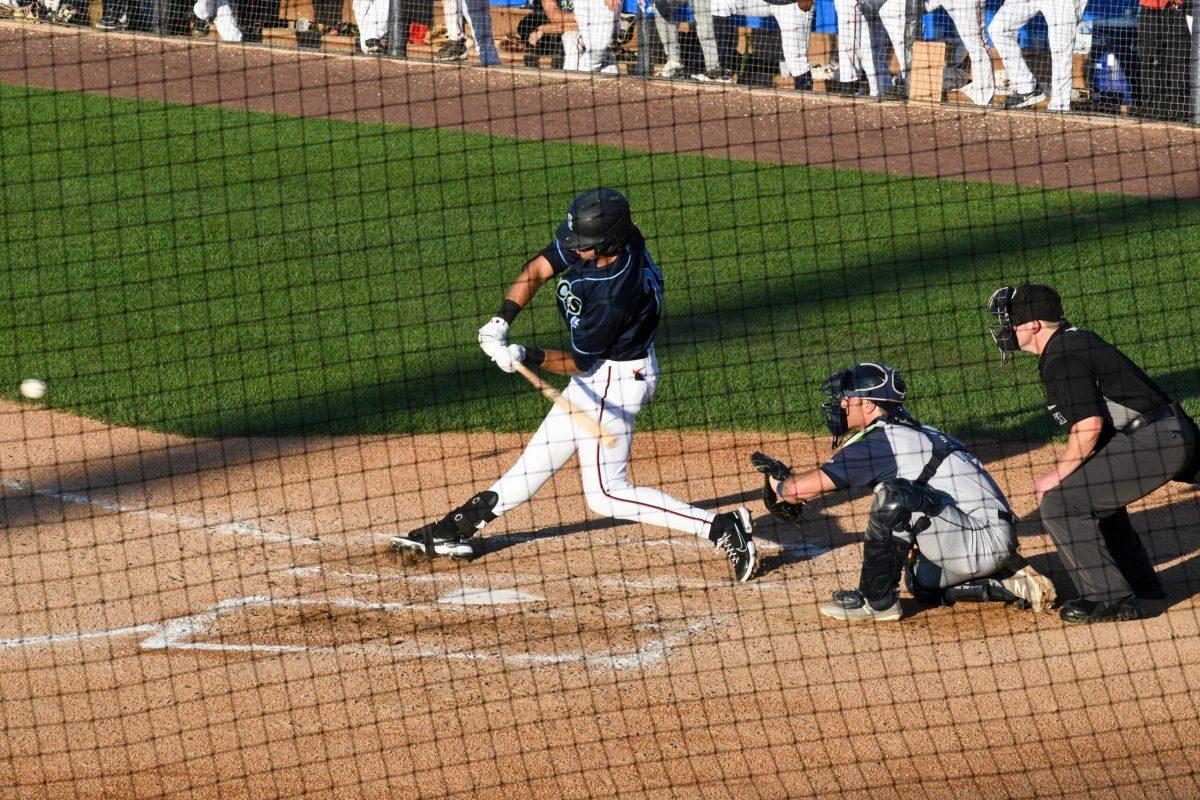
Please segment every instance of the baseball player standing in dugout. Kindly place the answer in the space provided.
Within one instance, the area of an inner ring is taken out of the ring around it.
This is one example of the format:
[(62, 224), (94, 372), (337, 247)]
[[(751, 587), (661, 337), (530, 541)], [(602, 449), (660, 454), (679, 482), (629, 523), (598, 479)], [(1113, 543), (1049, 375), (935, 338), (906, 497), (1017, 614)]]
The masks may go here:
[(1041, 503), (1041, 517), (1081, 598), (1065, 603), (1060, 615), (1065, 622), (1078, 623), (1136, 619), (1140, 614), (1139, 600), (1166, 597), (1140, 538), (1132, 526), (1126, 507), (1174, 479), (1195, 483), (1197, 424), (1125, 354), (1096, 334), (1065, 321), (1060, 295), (1048, 285), (1026, 283), (1001, 287), (990, 298), (987, 311), (996, 318), (990, 329), (1005, 364), (1017, 349), (1039, 356), (1038, 371), (1046, 393), (1047, 408), (1056, 424), (1071, 431), (1054, 469), (1036, 478), (1035, 490)]
[(764, 476), (763, 501), (775, 517), (795, 522), (803, 502), (837, 490), (874, 486), (874, 495), (867, 523), (859, 588), (835, 590), (832, 603), (820, 605), (820, 612), (835, 619), (887, 621), (900, 620), (899, 585), (903, 569), (910, 593), (927, 602), (982, 601), (1016, 601), (1037, 611), (1051, 607), (1055, 599), (1055, 587), (1017, 554), (1016, 519), (999, 487), (978, 460), (958, 441), (913, 419), (904, 403), (908, 390), (901, 376), (890, 366), (866, 362), (829, 376), (824, 382), (822, 412), (836, 448), (847, 433), (857, 432), (827, 463), (798, 476), (778, 460), (757, 452), (751, 455), (751, 462)]
[[(563, 395), (617, 439), (612, 447), (604, 447), (597, 436), (576, 426), (567, 411), (555, 404), (513, 467), (487, 490), (479, 493), (441, 519), (392, 540), (393, 549), (467, 560), (474, 555), (470, 539), (488, 523), (531, 498), (575, 453), (579, 455), (584, 492), (589, 508), (598, 515), (667, 527), (707, 539), (725, 554), (738, 581), (750, 579), (756, 564), (750, 514), (744, 507), (718, 515), (684, 503), (658, 490), (629, 484), (627, 474), (635, 417), (651, 401), (659, 377), (653, 342), (663, 308), (664, 279), (632, 217), (627, 199), (614, 189), (596, 189), (578, 195), (568, 207), (566, 219), (557, 229), (555, 240), (526, 264), (496, 315), (478, 330), (480, 348), (504, 371), (513, 372), (517, 361), (572, 378)], [(555, 278), (558, 307), (570, 334), (571, 350), (544, 350), (506, 342), (510, 324), (544, 284)]]

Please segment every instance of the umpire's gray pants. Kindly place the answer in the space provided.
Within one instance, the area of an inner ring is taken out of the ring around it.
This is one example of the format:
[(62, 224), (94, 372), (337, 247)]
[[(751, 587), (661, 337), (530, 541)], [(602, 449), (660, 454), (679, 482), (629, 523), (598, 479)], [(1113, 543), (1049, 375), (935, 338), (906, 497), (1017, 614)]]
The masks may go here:
[(1109, 600), (1130, 595), (1132, 591), (1119, 561), (1111, 549), (1142, 551), (1132, 527), (1122, 534), (1136, 541), (1111, 541), (1120, 534), (1110, 530), (1106, 541), (1103, 520), (1125, 511), (1125, 506), (1144, 497), (1168, 482), (1190, 462), (1196, 444), (1190, 424), (1175, 416), (1139, 429), (1131, 436), (1119, 433), (1080, 467), (1044, 496), (1041, 505), (1042, 519), (1076, 588), (1083, 599), (1094, 601)]
[(913, 568), (917, 582), (924, 587), (943, 589), (975, 578), (991, 576), (1001, 568), (1016, 549), (1016, 534), (1014, 525), (993, 511), (982, 510), (971, 516), (954, 505), (948, 505), (936, 516), (930, 519), (931, 525), (915, 537), (920, 556)]
[[(714, 70), (720, 66), (715, 36), (712, 7), (712, 0), (692, 0), (696, 32), (700, 45), (706, 70)], [(656, 29), (666, 51), (668, 60), (682, 61), (675, 16), (675, 10), (688, 5), (688, 0), (655, 0), (655, 21)]]

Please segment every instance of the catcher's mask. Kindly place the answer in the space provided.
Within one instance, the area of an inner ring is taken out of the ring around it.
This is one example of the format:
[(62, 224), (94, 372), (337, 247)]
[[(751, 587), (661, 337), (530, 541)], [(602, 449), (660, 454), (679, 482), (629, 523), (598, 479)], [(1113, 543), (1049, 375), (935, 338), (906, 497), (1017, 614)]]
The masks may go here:
[(987, 313), (996, 319), (988, 325), (988, 330), (1001, 354), (1001, 365), (1007, 364), (1017, 349), (1017, 343), (1012, 312), (1012, 301), (1017, 288), (1009, 284), (996, 290), (988, 301)]
[(901, 375), (892, 367), (865, 361), (854, 367), (830, 375), (823, 382), (822, 389), (825, 399), (821, 406), (823, 418), (833, 437), (833, 447), (837, 448), (849, 431), (846, 411), (841, 405), (842, 398), (855, 397), (869, 400), (884, 407), (891, 414), (906, 415), (903, 404), (907, 394), (907, 386)]

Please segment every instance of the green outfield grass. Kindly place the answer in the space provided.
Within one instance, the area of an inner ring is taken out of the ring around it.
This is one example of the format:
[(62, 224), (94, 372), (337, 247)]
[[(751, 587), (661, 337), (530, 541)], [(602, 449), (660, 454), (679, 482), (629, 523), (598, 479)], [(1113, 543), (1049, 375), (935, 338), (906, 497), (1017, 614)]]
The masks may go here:
[[(501, 374), (479, 352), (473, 338), (527, 257), (545, 245), (572, 194), (603, 182), (626, 191), (667, 279), (667, 312), (658, 340), (664, 379), (643, 427), (818, 431), (819, 379), (857, 360), (884, 360), (906, 371), (917, 416), (969, 437), (1043, 438), (1048, 435), (1032, 358), (1002, 372), (984, 332), (981, 305), (1002, 280), (1043, 279), (1060, 286), (1073, 319), (1109, 335), (1183, 398), (1199, 393), (1196, 305), (1200, 275), (1200, 205), (1089, 194), (636, 152), (606, 147), (518, 141), (465, 133), (283, 117), (0, 86), (0, 390), (13, 399), (22, 377), (45, 377), (51, 406), (122, 424), (201, 435), (315, 432), (362, 433), (531, 428), (546, 406), (518, 377)], [(513, 340), (561, 348), (566, 336), (547, 292), (514, 325)]]

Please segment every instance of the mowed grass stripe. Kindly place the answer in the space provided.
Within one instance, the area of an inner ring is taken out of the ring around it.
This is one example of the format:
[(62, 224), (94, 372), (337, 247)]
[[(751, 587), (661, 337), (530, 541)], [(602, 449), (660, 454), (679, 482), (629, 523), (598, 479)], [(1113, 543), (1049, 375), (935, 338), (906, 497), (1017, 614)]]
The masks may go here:
[[(546, 244), (571, 195), (604, 183), (626, 191), (667, 279), (667, 313), (658, 337), (663, 379), (645, 427), (819, 431), (819, 381), (830, 371), (859, 360), (887, 360), (908, 374), (915, 414), (965, 436), (1023, 438), (1048, 436), (1032, 358), (1002, 372), (984, 332), (981, 305), (1000, 282), (1031, 278), (1059, 285), (1074, 320), (1105, 332), (1183, 398), (1200, 391), (1194, 314), (1200, 210), (1189, 203), (639, 152), (606, 147), (520, 141), (469, 133), (278, 116), (0, 86), (0, 390), (14, 398), (21, 377), (45, 377), (53, 406), (116, 423), (197, 435), (523, 430), (535, 425), (546, 405), (516, 377), (502, 374), (478, 351), (473, 338), (527, 258)], [(547, 292), (513, 327), (513, 341), (563, 348), (567, 336)]]

